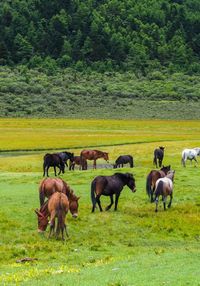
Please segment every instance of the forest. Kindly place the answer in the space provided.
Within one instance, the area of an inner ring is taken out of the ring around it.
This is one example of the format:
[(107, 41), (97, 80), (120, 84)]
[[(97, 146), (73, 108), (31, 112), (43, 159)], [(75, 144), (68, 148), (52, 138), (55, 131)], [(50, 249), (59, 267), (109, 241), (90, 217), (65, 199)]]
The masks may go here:
[(39, 68), (53, 72), (58, 68), (72, 67), (80, 71), (84, 70), (89, 67), (97, 71), (102, 72), (110, 70), (125, 71), (129, 70), (141, 73), (145, 76), (149, 71), (166, 68), (171, 72), (182, 71), (192, 74), (200, 72), (200, 4), (199, 0), (129, 0), (125, 1), (117, 0), (65, 0), (16, 0), (12, 1), (2, 0), (0, 4), (0, 65), (14, 66), (20, 64), (26, 65), (30, 68)]

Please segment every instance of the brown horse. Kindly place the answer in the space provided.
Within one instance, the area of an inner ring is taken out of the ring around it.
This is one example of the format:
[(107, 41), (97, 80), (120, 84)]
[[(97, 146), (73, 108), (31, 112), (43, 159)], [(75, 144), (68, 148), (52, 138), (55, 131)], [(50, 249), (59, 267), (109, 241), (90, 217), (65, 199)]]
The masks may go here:
[(102, 158), (108, 162), (109, 160), (108, 154), (107, 152), (103, 152), (98, 150), (82, 150), (80, 154), (81, 165), (83, 170), (84, 170), (84, 166), (83, 162), (85, 162), (82, 160), (86, 159), (84, 160), (94, 160), (93, 167), (93, 169), (96, 169), (96, 160), (100, 158)]
[(59, 178), (46, 178), (42, 180), (39, 187), (39, 192), (40, 206), (42, 207), (43, 203), (44, 205), (45, 197), (49, 198), (53, 193), (58, 192), (64, 193), (68, 198), (69, 202), (69, 208), (72, 215), (75, 219), (78, 215), (78, 200), (81, 198), (76, 196), (65, 181)]
[[(79, 165), (81, 168), (81, 161), (80, 156), (74, 156), (72, 160), (70, 161), (69, 170), (74, 170), (75, 166), (75, 165)], [(83, 169), (86, 170), (87, 170), (87, 160), (83, 158), (82, 159), (82, 165), (84, 166)]]
[(55, 228), (55, 220), (57, 217), (56, 237), (57, 239), (61, 230), (62, 238), (64, 241), (64, 230), (65, 230), (67, 237), (68, 235), (65, 222), (66, 215), (69, 209), (69, 202), (67, 196), (61, 192), (56, 192), (51, 195), (51, 196), (48, 201), (46, 201), (39, 211), (35, 209), (35, 211), (38, 216), (38, 231), (43, 233), (46, 229), (48, 224), (48, 218), (50, 215), (50, 228), (49, 237), (50, 237)]
[(164, 166), (159, 170), (151, 170), (151, 171), (148, 175), (146, 181), (146, 191), (149, 197), (151, 202), (153, 202), (154, 201), (153, 196), (155, 190), (155, 186), (156, 182), (159, 178), (165, 177), (168, 171), (170, 171), (171, 166), (170, 165), (168, 166)]
[(170, 170), (164, 178), (161, 178), (156, 181), (155, 193), (155, 197), (156, 207), (155, 212), (159, 211), (158, 210), (158, 206), (159, 198), (160, 194), (162, 197), (164, 210), (166, 210), (166, 204), (167, 196), (170, 196), (170, 201), (168, 205), (168, 208), (172, 207), (171, 206), (173, 195), (173, 183), (175, 171), (174, 170)]

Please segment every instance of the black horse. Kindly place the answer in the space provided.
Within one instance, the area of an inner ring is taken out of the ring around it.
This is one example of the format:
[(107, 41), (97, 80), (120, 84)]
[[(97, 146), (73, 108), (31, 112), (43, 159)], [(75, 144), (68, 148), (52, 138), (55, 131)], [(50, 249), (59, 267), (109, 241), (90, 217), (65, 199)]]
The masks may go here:
[(165, 147), (161, 146), (160, 147), (154, 150), (154, 155), (153, 164), (155, 164), (157, 168), (159, 164), (159, 168), (160, 167), (162, 166), (162, 162), (164, 157), (164, 151)]
[(57, 154), (63, 161), (68, 168), (67, 160), (68, 161), (69, 159), (72, 163), (74, 157), (74, 153), (71, 153), (69, 152), (64, 151), (62, 152), (57, 153)]
[(120, 168), (120, 166), (123, 167), (123, 165), (129, 163), (131, 168), (133, 168), (134, 164), (133, 161), (133, 157), (130, 155), (122, 155), (120, 156), (116, 159), (114, 166), (113, 164), (114, 169), (115, 168), (119, 168), (118, 167)]
[(124, 186), (126, 185), (133, 191), (131, 192), (135, 192), (136, 190), (135, 180), (132, 174), (128, 173), (123, 174), (121, 173), (115, 173), (114, 175), (110, 176), (98, 176), (92, 181), (91, 186), (91, 194), (92, 206), (92, 212), (94, 212), (96, 204), (97, 203), (99, 207), (100, 211), (102, 211), (102, 209), (100, 201), (100, 197), (101, 195), (110, 196), (110, 199), (111, 203), (106, 208), (106, 210), (109, 210), (113, 204), (113, 196), (115, 193), (115, 206), (114, 210), (116, 211), (117, 210), (118, 200), (121, 192)]
[(43, 170), (44, 171), (43, 174), (44, 177), (46, 173), (47, 177), (48, 175), (49, 177), (48, 172), (49, 167), (54, 167), (54, 172), (56, 177), (56, 167), (58, 167), (60, 171), (59, 172), (58, 174), (59, 176), (62, 170), (62, 173), (64, 173), (65, 167), (65, 165), (63, 161), (58, 154), (51, 154), (47, 153), (44, 157)]

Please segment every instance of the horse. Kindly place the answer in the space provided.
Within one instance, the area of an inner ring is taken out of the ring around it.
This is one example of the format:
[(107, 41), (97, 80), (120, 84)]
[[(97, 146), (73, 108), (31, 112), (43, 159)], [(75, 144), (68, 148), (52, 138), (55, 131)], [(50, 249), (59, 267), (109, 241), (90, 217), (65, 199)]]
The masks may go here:
[(168, 206), (168, 208), (170, 208), (172, 203), (173, 193), (173, 183), (175, 171), (174, 170), (170, 170), (164, 178), (161, 178), (156, 181), (155, 195), (155, 199), (156, 205), (155, 212), (159, 211), (158, 210), (158, 207), (159, 197), (161, 194), (163, 202), (164, 210), (166, 210), (166, 204), (167, 196), (170, 196), (170, 200)]
[(196, 163), (197, 164), (198, 164), (197, 157), (198, 156), (200, 156), (200, 148), (194, 148), (192, 149), (184, 149), (182, 152), (182, 157), (181, 162), (184, 167), (186, 167), (186, 161), (189, 160), (192, 162), (193, 159)]
[(157, 169), (158, 165), (159, 165), (160, 168), (162, 165), (162, 163), (164, 155), (164, 151), (165, 147), (161, 146), (160, 147), (154, 150), (154, 155), (153, 164), (157, 165), (156, 166)]
[(100, 201), (100, 196), (102, 195), (106, 196), (110, 196), (110, 203), (106, 208), (106, 210), (109, 210), (113, 204), (113, 196), (115, 193), (115, 205), (114, 210), (116, 211), (117, 210), (118, 200), (121, 192), (124, 186), (127, 185), (134, 193), (136, 190), (135, 179), (131, 173), (116, 173), (110, 176), (98, 176), (92, 181), (91, 186), (91, 194), (92, 208), (92, 212), (94, 212), (97, 203), (101, 212), (102, 212), (102, 209)]
[(98, 150), (82, 150), (80, 154), (81, 165), (83, 170), (85, 170), (84, 167), (85, 167), (83, 163), (85, 158), (85, 160), (94, 160), (93, 167), (93, 169), (96, 169), (96, 160), (100, 158), (102, 158), (108, 162), (109, 160), (108, 154), (107, 152), (103, 152)]
[(114, 166), (113, 164), (113, 168), (117, 168), (119, 167), (120, 169), (120, 165), (123, 169), (123, 165), (128, 163), (130, 164), (130, 168), (133, 168), (134, 164), (133, 161), (133, 157), (130, 155), (123, 155), (119, 156), (116, 160)]
[(153, 202), (154, 201), (153, 196), (155, 190), (155, 186), (156, 182), (159, 178), (165, 177), (168, 172), (168, 170), (169, 172), (171, 167), (169, 164), (168, 166), (164, 166), (159, 170), (151, 170), (149, 174), (147, 175), (146, 182), (146, 191), (149, 197), (151, 202)]
[(68, 235), (65, 222), (66, 215), (69, 209), (69, 201), (66, 195), (61, 192), (56, 192), (52, 194), (52, 195), (49, 199), (40, 209), (40, 211), (36, 210), (35, 211), (38, 216), (38, 231), (43, 233), (46, 229), (48, 224), (48, 218), (50, 215), (50, 226), (49, 239), (55, 228), (55, 220), (57, 216), (56, 238), (58, 238), (60, 231), (61, 231), (63, 241), (64, 239), (64, 230), (65, 230), (67, 237)]
[[(75, 165), (79, 165), (81, 168), (81, 161), (80, 156), (74, 156), (72, 160), (70, 161), (69, 170), (74, 170), (75, 166)], [(83, 169), (86, 170), (87, 170), (87, 160), (83, 158), (82, 157), (82, 161)]]
[(45, 201), (45, 197), (50, 198), (53, 193), (58, 192), (64, 193), (68, 198), (69, 202), (69, 208), (71, 213), (74, 218), (78, 217), (78, 201), (80, 198), (81, 197), (77, 197), (65, 181), (59, 178), (46, 178), (42, 180), (39, 186), (39, 193), (40, 207), (41, 205), (41, 208)]
[(43, 175), (44, 177), (46, 173), (48, 178), (48, 175), (49, 177), (48, 172), (49, 167), (54, 167), (54, 171), (56, 177), (57, 174), (56, 173), (56, 167), (58, 167), (60, 171), (59, 172), (58, 174), (59, 176), (62, 170), (63, 175), (65, 170), (65, 165), (63, 161), (58, 154), (51, 154), (47, 153), (47, 155), (46, 153), (44, 157), (43, 160), (44, 158), (43, 167)]
[(70, 163), (72, 161), (74, 157), (74, 153), (70, 153), (70, 152), (63, 151), (63, 152), (56, 153), (63, 161), (65, 164), (67, 168), (68, 166), (67, 161), (70, 160)]

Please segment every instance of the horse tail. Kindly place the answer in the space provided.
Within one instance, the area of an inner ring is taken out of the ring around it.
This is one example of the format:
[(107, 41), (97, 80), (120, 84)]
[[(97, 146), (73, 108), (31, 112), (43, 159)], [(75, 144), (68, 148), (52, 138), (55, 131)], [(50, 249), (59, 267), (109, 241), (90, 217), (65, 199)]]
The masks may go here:
[(95, 196), (96, 182), (94, 179), (91, 184), (91, 197), (92, 205), (94, 206), (96, 202)]
[(44, 204), (45, 199), (44, 186), (44, 182), (43, 180), (39, 187), (39, 193), (40, 207)]
[(151, 186), (151, 182), (152, 178), (151, 173), (147, 176), (146, 185), (146, 192), (150, 199), (152, 191)]
[(163, 194), (163, 190), (164, 182), (161, 180), (160, 180), (157, 185), (155, 192), (155, 197), (156, 197)]

